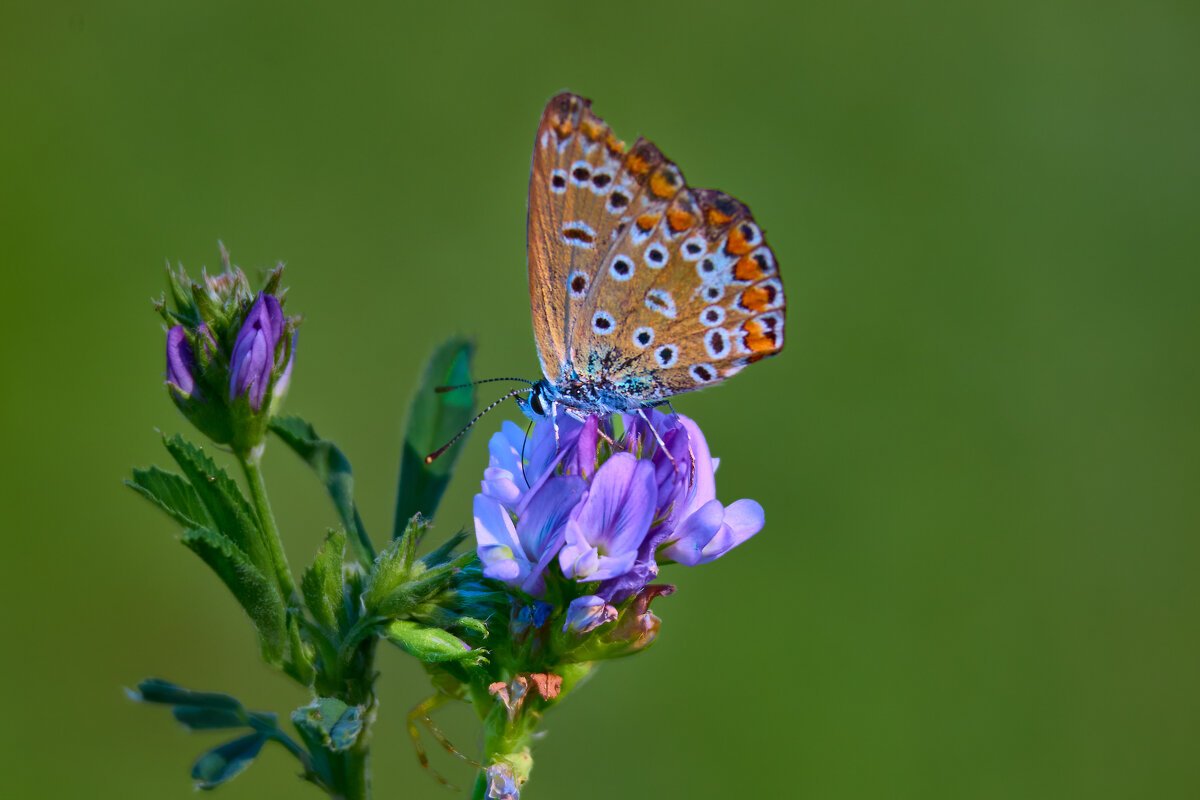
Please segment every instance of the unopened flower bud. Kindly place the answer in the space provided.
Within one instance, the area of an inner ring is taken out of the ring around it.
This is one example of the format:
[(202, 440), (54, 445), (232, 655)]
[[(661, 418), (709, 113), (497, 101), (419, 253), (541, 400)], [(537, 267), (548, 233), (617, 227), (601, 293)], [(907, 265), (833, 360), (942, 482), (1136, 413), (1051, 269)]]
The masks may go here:
[(230, 366), (229, 399), (231, 403), (237, 398), (246, 396), (252, 410), (256, 412), (261, 409), (265, 395), (272, 383), (272, 377), (276, 364), (276, 356), (284, 331), (284, 320), (281, 306), (276, 298), (265, 293), (260, 295), (247, 314), (238, 333), (234, 346)]
[(587, 595), (573, 600), (567, 610), (563, 631), (571, 630), (581, 634), (587, 633), (599, 626), (617, 619), (618, 613), (615, 607), (608, 603), (602, 598), (595, 595)]
[(167, 337), (167, 384), (183, 398), (190, 398), (195, 392), (196, 387), (195, 376), (195, 361), (186, 330), (182, 325), (176, 325), (169, 330)]

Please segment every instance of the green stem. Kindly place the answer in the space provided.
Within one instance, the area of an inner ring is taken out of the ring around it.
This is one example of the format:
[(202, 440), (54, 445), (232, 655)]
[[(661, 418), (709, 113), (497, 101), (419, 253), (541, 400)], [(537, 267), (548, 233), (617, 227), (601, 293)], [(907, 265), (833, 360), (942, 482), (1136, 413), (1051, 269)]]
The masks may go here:
[(239, 454), (238, 459), (244, 472), (259, 519), (265, 546), (270, 555), (274, 565), (277, 579), (285, 601), (291, 603), (296, 592), (295, 585), (282, 545), (275, 519), (271, 510), (261, 469), (259, 453), (252, 453), (247, 456)]

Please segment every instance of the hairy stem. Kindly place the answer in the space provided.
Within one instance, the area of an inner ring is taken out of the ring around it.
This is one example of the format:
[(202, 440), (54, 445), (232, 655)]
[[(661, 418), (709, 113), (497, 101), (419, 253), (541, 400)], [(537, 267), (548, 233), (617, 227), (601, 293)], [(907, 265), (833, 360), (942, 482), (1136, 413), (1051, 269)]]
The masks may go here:
[(243, 470), (259, 520), (267, 551), (271, 555), (280, 589), (286, 601), (291, 603), (295, 594), (295, 584), (283, 549), (275, 519), (271, 510), (262, 473), (259, 454), (252, 452), (249, 456), (238, 454), (238, 460)]

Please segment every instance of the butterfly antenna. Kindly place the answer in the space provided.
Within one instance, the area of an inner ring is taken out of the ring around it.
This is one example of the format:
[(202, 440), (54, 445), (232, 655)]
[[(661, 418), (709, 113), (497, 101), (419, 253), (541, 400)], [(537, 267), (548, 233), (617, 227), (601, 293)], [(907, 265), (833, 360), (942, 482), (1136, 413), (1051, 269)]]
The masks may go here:
[(520, 382), (533, 386), (534, 382), (527, 379), (514, 377), (503, 377), (499, 378), (483, 379), (464, 384), (443, 386), (435, 387), (435, 393), (444, 393), (456, 390), (467, 388), (486, 383), (503, 381), (516, 382)]
[(424, 463), (428, 465), (445, 452), (473, 427), (475, 423), (491, 410), (506, 400), (526, 390), (522, 388), (518, 388), (507, 393), (483, 409), (463, 428), (451, 439), (444, 445), (424, 458)]

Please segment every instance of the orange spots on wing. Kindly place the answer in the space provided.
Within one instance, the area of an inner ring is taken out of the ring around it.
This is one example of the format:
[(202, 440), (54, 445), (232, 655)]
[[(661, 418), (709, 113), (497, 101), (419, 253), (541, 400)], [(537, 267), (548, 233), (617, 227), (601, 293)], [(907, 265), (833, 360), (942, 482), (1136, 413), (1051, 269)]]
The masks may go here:
[(745, 281), (750, 282), (755, 281), (766, 276), (757, 260), (747, 255), (739, 259), (734, 268), (733, 273), (735, 279), (739, 281)]
[(605, 127), (602, 123), (598, 125), (598, 120), (592, 119), (585, 119), (581, 124), (581, 129), (585, 136), (591, 141), (596, 141), (604, 135), (605, 131)]
[(769, 330), (757, 320), (750, 320), (742, 326), (745, 336), (743, 340), (744, 346), (751, 351), (750, 361), (753, 362), (778, 349), (776, 344), (777, 340), (775, 331)]
[(574, 129), (573, 123), (570, 118), (566, 118), (560, 123), (555, 126), (556, 133), (560, 139), (565, 138), (571, 135)]
[(656, 196), (664, 199), (672, 197), (676, 191), (675, 186), (670, 177), (665, 173), (660, 171), (654, 174), (650, 181), (650, 190)]
[(637, 226), (644, 232), (652, 229), (658, 222), (661, 215), (657, 213), (652, 214), (644, 214), (638, 217), (636, 221)]
[(694, 215), (687, 211), (681, 209), (673, 208), (668, 211), (668, 222), (672, 230), (678, 233), (686, 230), (692, 227), (695, 223), (695, 219)]
[(732, 220), (732, 216), (726, 214), (715, 207), (711, 207), (706, 210), (706, 217), (710, 225), (715, 226), (722, 226), (727, 224)]
[(765, 310), (773, 298), (772, 299), (769, 287), (753, 286), (744, 290), (740, 297), (739, 303), (743, 308), (756, 313)]
[(745, 255), (751, 250), (751, 246), (747, 241), (740, 228), (734, 228), (729, 234), (726, 246), (726, 251), (732, 255)]
[(651, 164), (648, 160), (638, 153), (632, 153), (626, 158), (625, 168), (632, 174), (637, 177), (642, 177), (649, 172)]
[(625, 143), (617, 139), (610, 133), (606, 138), (605, 143), (606, 147), (611, 154), (616, 155), (622, 155), (625, 150)]

